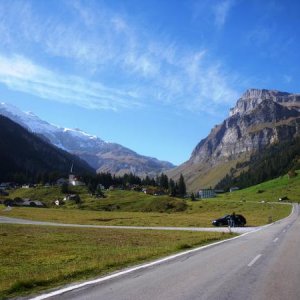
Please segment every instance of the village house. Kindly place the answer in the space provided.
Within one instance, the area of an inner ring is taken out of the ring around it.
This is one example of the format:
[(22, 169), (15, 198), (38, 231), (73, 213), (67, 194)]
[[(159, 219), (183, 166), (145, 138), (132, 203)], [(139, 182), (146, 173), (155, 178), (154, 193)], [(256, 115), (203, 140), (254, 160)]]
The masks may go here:
[(56, 181), (56, 185), (61, 186), (65, 184), (68, 184), (69, 183), (68, 179), (64, 178), (60, 178)]
[(0, 183), (0, 190), (3, 190), (11, 188), (11, 183), (7, 182), (6, 183), (2, 182), (4, 183)]
[(198, 194), (201, 199), (212, 198), (216, 197), (216, 193), (215, 190), (211, 189), (202, 189), (200, 190), (199, 190)]
[(37, 200), (33, 200), (29, 198), (20, 198), (18, 197), (13, 200), (12, 199), (8, 199), (4, 200), (4, 204), (7, 206), (20, 206), (37, 207), (43, 207), (45, 206), (42, 202)]

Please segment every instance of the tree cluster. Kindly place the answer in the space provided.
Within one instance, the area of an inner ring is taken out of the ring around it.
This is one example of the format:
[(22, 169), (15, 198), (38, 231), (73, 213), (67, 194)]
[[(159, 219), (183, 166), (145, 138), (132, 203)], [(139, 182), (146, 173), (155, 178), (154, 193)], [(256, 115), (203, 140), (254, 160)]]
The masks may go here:
[(183, 175), (181, 174), (179, 179), (176, 183), (173, 179), (169, 179), (167, 175), (163, 173), (159, 175), (155, 178), (151, 178), (147, 175), (145, 178), (141, 178), (131, 173), (129, 174), (125, 174), (122, 176), (116, 176), (109, 173), (100, 173), (96, 175), (87, 175), (84, 177), (84, 181), (87, 185), (91, 193), (94, 194), (101, 184), (106, 190), (111, 186), (121, 187), (122, 189), (130, 188), (133, 186), (137, 186), (141, 187), (150, 186), (159, 188), (164, 191), (169, 193), (172, 196), (177, 196), (184, 197), (186, 193), (186, 187)]
[(168, 192), (170, 196), (175, 197), (175, 196), (184, 197), (186, 194), (186, 186), (183, 175), (181, 174), (179, 179), (176, 183), (172, 178), (169, 179), (167, 175), (163, 173), (158, 176), (157, 176), (153, 186), (157, 186), (164, 190)]
[[(300, 169), (300, 138), (296, 138), (288, 142), (273, 145), (260, 152), (253, 154), (249, 162), (238, 165), (236, 169), (232, 169), (230, 173), (225, 176), (216, 186), (217, 189), (222, 189), (227, 190), (233, 186), (237, 186), (241, 188), (245, 188), (286, 174), (290, 171), (292, 174), (294, 170)], [(242, 172), (238, 175), (236, 175), (239, 167), (244, 167), (248, 165), (248, 170)]]

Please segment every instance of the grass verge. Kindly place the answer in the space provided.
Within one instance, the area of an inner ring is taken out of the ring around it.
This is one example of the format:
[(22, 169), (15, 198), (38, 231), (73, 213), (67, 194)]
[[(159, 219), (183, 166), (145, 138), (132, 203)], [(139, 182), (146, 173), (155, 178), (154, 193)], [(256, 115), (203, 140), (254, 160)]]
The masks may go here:
[(287, 175), (281, 176), (272, 180), (267, 181), (241, 190), (230, 193), (223, 194), (220, 198), (225, 200), (238, 201), (253, 201), (278, 202), (279, 198), (283, 198), (286, 197), (288, 202), (300, 203), (300, 170), (297, 171), (297, 176), (291, 178)]
[(9, 211), (5, 211), (4, 206), (0, 206), (0, 215), (42, 221), (46, 221), (64, 223), (82, 224), (105, 225), (132, 226), (165, 226), (188, 227), (211, 227), (211, 221), (222, 216), (233, 212), (243, 214), (247, 220), (247, 226), (255, 226), (264, 225), (270, 222), (270, 218), (275, 221), (288, 216), (291, 211), (291, 205), (284, 205), (268, 203), (251, 202), (224, 200), (217, 199), (205, 200), (195, 202), (187, 201), (188, 208), (185, 212), (171, 213), (136, 212), (116, 211), (109, 212), (103, 211), (96, 211), (60, 208), (36, 208), (14, 207)]
[(0, 255), (1, 259), (0, 274), (0, 299), (4, 299), (29, 294), (78, 280), (82, 280), (101, 275), (134, 264), (149, 260), (172, 253), (232, 237), (232, 234), (199, 232), (182, 232), (123, 230), (101, 229), (92, 229), (28, 226), (0, 224)]

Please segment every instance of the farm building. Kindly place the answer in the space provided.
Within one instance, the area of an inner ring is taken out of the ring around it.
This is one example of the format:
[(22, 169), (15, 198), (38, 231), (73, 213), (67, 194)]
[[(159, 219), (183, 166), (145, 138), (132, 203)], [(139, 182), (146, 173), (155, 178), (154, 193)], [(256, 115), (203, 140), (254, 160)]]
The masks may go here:
[(216, 197), (216, 194), (214, 190), (212, 189), (203, 189), (199, 190), (198, 194), (201, 199), (209, 198), (213, 198)]

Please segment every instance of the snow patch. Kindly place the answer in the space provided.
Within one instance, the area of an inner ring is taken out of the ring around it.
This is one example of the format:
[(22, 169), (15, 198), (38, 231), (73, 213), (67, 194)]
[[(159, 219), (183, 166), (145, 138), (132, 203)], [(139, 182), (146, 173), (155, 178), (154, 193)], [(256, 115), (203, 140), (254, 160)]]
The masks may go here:
[(64, 132), (69, 132), (71, 134), (75, 136), (82, 137), (86, 137), (92, 139), (97, 139), (97, 137), (93, 135), (91, 135), (77, 128), (75, 129), (68, 128), (64, 128)]
[[(91, 135), (79, 129), (63, 128), (58, 126), (54, 124), (49, 123), (41, 119), (32, 112), (25, 112), (14, 106), (1, 101), (0, 110), (0, 114), (1, 114), (11, 119), (17, 123), (35, 133), (43, 135), (51, 141), (51, 143), (64, 150), (69, 150), (77, 145), (82, 149), (87, 148), (98, 148), (101, 144), (106, 143), (95, 135)], [(68, 137), (66, 140), (64, 136)]]

